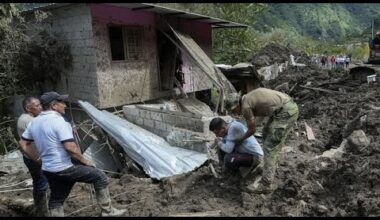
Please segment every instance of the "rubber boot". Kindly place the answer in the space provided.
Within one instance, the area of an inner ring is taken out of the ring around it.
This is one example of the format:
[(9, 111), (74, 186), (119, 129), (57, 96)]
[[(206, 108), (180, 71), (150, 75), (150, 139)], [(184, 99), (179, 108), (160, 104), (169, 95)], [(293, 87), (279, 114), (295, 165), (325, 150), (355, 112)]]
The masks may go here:
[(107, 188), (99, 190), (96, 193), (96, 197), (99, 207), (100, 205), (101, 211), (101, 215), (102, 217), (121, 216), (126, 212), (126, 209), (117, 209), (112, 206), (110, 196), (108, 186)]
[(34, 198), (35, 212), (37, 217), (45, 217), (49, 216), (48, 206), (47, 197), (47, 191), (44, 191), (40, 192), (34, 193)]
[(61, 206), (51, 209), (49, 209), (50, 215), (50, 217), (64, 217), (64, 211), (63, 206)]

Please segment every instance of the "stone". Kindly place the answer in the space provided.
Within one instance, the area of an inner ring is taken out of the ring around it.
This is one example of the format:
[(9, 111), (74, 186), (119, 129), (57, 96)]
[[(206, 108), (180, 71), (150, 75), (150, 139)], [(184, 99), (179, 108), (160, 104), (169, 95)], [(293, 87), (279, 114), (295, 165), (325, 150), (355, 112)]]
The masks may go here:
[(304, 200), (300, 200), (299, 202), (301, 207), (304, 209), (307, 208), (307, 204)]
[(328, 212), (328, 208), (326, 206), (322, 205), (318, 205), (317, 208), (317, 209), (320, 213), (324, 213)]
[(341, 158), (346, 151), (347, 139), (344, 139), (340, 145), (339, 148), (333, 149), (327, 150), (329, 151), (324, 151), (322, 155), (319, 155), (314, 158), (318, 158), (323, 157), (334, 159), (338, 159)]
[(348, 146), (347, 150), (353, 153), (360, 153), (362, 152), (369, 146), (370, 142), (363, 130), (354, 130), (348, 138)]

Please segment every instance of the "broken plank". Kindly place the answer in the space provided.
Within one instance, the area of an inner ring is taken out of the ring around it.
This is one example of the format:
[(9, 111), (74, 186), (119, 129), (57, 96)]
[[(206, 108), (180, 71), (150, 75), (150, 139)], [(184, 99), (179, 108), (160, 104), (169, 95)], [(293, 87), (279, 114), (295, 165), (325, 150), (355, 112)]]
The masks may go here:
[(311, 127), (309, 126), (308, 125), (306, 122), (304, 122), (307, 136), (308, 141), (309, 140), (315, 140), (315, 136), (313, 131)]
[(298, 84), (298, 82), (294, 84), (289, 91), (288, 94), (291, 94), (295, 88)]
[(325, 89), (313, 87), (304, 86), (300, 85), (300, 87), (313, 90), (320, 91), (328, 93), (344, 94), (344, 93), (337, 91)]
[(214, 211), (209, 211), (201, 212), (197, 212), (181, 213), (169, 214), (169, 217), (216, 217), (221, 216), (221, 210), (218, 210)]

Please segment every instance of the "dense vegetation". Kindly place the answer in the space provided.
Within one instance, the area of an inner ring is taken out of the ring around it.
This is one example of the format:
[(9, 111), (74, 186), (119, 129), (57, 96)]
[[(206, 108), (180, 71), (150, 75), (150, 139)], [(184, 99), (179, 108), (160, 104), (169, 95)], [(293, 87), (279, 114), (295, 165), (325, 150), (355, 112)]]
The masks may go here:
[[(26, 14), (21, 13), (23, 4), (4, 3), (0, 5), (0, 154), (12, 149), (16, 148), (18, 144), (15, 137), (15, 128), (16, 121), (13, 114), (14, 101), (18, 95), (25, 94), (40, 94), (44, 88), (42, 85), (49, 84), (53, 87), (61, 75), (65, 70), (71, 66), (71, 56), (67, 46), (63, 45), (61, 41), (57, 41), (55, 36), (51, 33), (44, 31), (41, 25), (41, 21), (47, 18), (49, 14), (38, 11)], [(33, 30), (34, 36), (24, 34), (29, 30)]]
[[(304, 51), (310, 54), (321, 54), (325, 52), (329, 54), (352, 54), (354, 58), (359, 59), (365, 58), (367, 52), (366, 45), (371, 36), (371, 20), (380, 16), (380, 4), (348, 4), (326, 3), (301, 4), (289, 3), (278, 3), (266, 4), (248, 3), (242, 4), (230, 3), (226, 4), (216, 3), (199, 4), (189, 3), (160, 3), (160, 5), (207, 15), (250, 25), (251, 27), (246, 30), (216, 30), (214, 37), (214, 51), (213, 58), (215, 62), (225, 62), (231, 64), (238, 62), (249, 60), (252, 54), (269, 43), (278, 43)], [(232, 41), (228, 41), (228, 36), (235, 36)]]
[(267, 10), (259, 17), (255, 25), (256, 29), (266, 32), (271, 30), (271, 28), (280, 28), (292, 30), (304, 36), (309, 36), (315, 39), (326, 40), (344, 41), (349, 40), (360, 40), (369, 38), (371, 21), (374, 18), (379, 17), (380, 13), (380, 4), (348, 4), (326, 3), (303, 4), (288, 3), (284, 4), (268, 4)]

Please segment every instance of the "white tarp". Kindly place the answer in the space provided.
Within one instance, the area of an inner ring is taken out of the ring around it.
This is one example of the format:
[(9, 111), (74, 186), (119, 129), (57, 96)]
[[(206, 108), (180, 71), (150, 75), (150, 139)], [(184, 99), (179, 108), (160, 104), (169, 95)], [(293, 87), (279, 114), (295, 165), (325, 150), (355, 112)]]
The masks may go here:
[(202, 165), (208, 158), (207, 154), (171, 146), (162, 138), (150, 132), (104, 110), (100, 111), (89, 103), (80, 100), (79, 103), (82, 107), (95, 122), (119, 143), (131, 159), (138, 163), (151, 178), (159, 179), (188, 172), (189, 172)]

